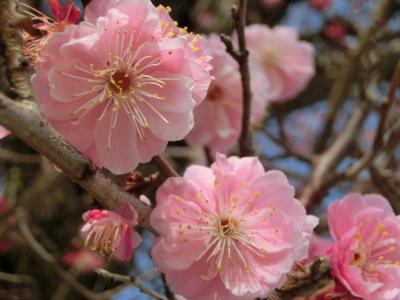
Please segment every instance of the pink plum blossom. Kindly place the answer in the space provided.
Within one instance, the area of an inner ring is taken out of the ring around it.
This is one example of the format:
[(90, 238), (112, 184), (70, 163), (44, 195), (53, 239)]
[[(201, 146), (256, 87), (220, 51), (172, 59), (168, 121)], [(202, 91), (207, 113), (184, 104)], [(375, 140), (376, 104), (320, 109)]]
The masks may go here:
[(314, 234), (313, 234), (310, 239), (309, 253), (308, 256), (309, 259), (314, 259), (315, 257), (322, 256), (327, 256), (327, 253), (330, 248), (332, 244), (330, 240), (326, 238), (320, 237)]
[(10, 132), (5, 128), (1, 126), (0, 127), (0, 140), (4, 138), (10, 134)]
[(103, 267), (104, 263), (102, 257), (97, 253), (91, 251), (85, 248), (79, 249), (71, 251), (64, 255), (63, 259), (66, 264), (71, 266), (81, 272), (90, 272), (95, 270), (95, 269)]
[(309, 0), (310, 5), (315, 8), (319, 10), (322, 10), (328, 7), (332, 4), (332, 0)]
[(333, 21), (326, 25), (326, 26), (324, 29), (324, 34), (329, 38), (333, 40), (342, 41), (344, 37), (345, 37), (347, 33), (347, 29), (345, 24), (341, 21)]
[(81, 230), (82, 235), (85, 240), (85, 245), (90, 246), (91, 250), (100, 252), (123, 261), (127, 261), (131, 259), (133, 250), (135, 248), (141, 243), (141, 237), (133, 228), (137, 223), (138, 215), (130, 203), (123, 203), (116, 211), (100, 210), (96, 209), (90, 210), (83, 214), (82, 218), (86, 222)]
[(294, 197), (294, 190), (283, 173), (279, 171), (265, 171), (257, 157), (227, 157), (218, 153), (216, 161), (210, 168), (197, 165), (190, 166), (182, 177), (168, 179), (159, 189), (156, 196), (157, 204), (150, 217), (150, 222), (160, 235), (152, 250), (152, 256), (158, 268), (166, 274), (166, 278), (176, 292), (188, 299), (250, 299), (266, 296), (282, 284), (296, 261), (307, 258), (309, 239), (313, 229), (318, 222), (316, 217), (307, 216), (303, 206)]
[[(242, 113), (243, 107), (242, 86), (238, 63), (226, 52), (225, 47), (217, 35), (211, 35), (202, 42), (212, 58), (211, 63), (213, 68), (211, 74), (214, 78), (211, 84), (205, 101), (197, 107), (194, 112), (194, 117), (195, 125), (193, 129), (186, 138), (187, 142), (192, 145), (206, 146), (211, 149), (213, 153), (220, 152), (225, 152), (234, 146), (239, 139), (242, 123)], [(259, 69), (252, 68), (251, 72), (253, 99), (252, 97), (251, 118), (251, 123), (255, 123), (261, 120), (265, 113), (268, 96), (268, 83)]]
[(47, 57), (47, 62), (37, 66), (37, 72), (31, 82), (43, 112), (53, 126), (74, 146), (89, 157), (99, 166), (103, 166), (116, 174), (123, 174), (132, 171), (140, 162), (148, 162), (151, 158), (164, 150), (168, 142), (183, 139), (193, 126), (193, 110), (205, 97), (211, 80), (206, 57), (197, 56), (201, 52), (198, 40), (190, 39), (186, 30), (176, 33), (165, 28), (169, 25), (162, 14), (163, 8), (158, 9), (148, 0), (93, 0), (85, 8), (85, 22), (67, 27), (65, 31), (53, 36), (41, 55)]
[(250, 52), (250, 58), (252, 65), (260, 65), (270, 85), (269, 94), (270, 101), (287, 101), (299, 94), (307, 85), (315, 73), (314, 50), (312, 44), (299, 40), (297, 33), (293, 28), (285, 26), (278, 26), (271, 28), (265, 25), (254, 24), (246, 27), (245, 31), (248, 48)]
[(344, 287), (350, 291), (353, 296), (368, 300), (400, 300), (400, 219), (394, 215), (393, 211), (387, 200), (379, 195), (373, 194), (364, 195), (356, 194), (349, 194), (343, 199), (332, 204), (328, 210), (328, 221), (331, 234), (334, 240), (334, 244), (330, 254), (331, 262), (334, 274)]

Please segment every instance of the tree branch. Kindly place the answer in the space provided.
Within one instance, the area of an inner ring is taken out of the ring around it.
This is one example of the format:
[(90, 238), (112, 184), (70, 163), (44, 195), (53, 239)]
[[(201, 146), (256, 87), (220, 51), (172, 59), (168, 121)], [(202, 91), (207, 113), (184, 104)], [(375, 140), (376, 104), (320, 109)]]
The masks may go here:
[(9, 86), (7, 92), (17, 96), (21, 99), (31, 98), (32, 94), (29, 83), (29, 66), (25, 57), (21, 46), (22, 44), (22, 36), (18, 24), (21, 17), (16, 11), (16, 8), (18, 1), (4, 0), (0, 2), (0, 17), (2, 24), (0, 31), (0, 48), (4, 48), (1, 54), (5, 62), (6, 74)]
[(67, 272), (60, 266), (54, 257), (43, 248), (35, 238), (30, 230), (28, 225), (26, 221), (26, 217), (25, 212), (21, 210), (18, 210), (16, 215), (17, 217), (19, 229), (21, 233), (34, 253), (44, 262), (52, 267), (58, 276), (75, 291), (87, 299), (101, 299), (97, 295), (89, 290), (78, 282)]
[(155, 299), (160, 300), (168, 300), (166, 297), (160, 294), (153, 290), (148, 288), (144, 285), (138, 280), (136, 280), (136, 278), (131, 276), (112, 273), (104, 269), (97, 269), (96, 272), (99, 275), (110, 280), (117, 282), (130, 283), (136, 287), (142, 292), (150, 296)]
[(0, 162), (3, 161), (16, 164), (40, 164), (42, 160), (41, 159), (40, 155), (36, 154), (19, 153), (0, 147)]
[(32, 285), (36, 284), (35, 280), (30, 276), (29, 275), (19, 274), (13, 274), (0, 271), (0, 281), (4, 281), (7, 282), (14, 284), (23, 284)]
[(382, 0), (377, 7), (371, 25), (360, 35), (359, 42), (355, 50), (350, 53), (348, 59), (344, 62), (340, 73), (334, 82), (328, 96), (331, 108), (324, 127), (318, 140), (315, 149), (317, 153), (323, 151), (329, 138), (332, 134), (333, 127), (338, 113), (349, 92), (349, 88), (355, 77), (360, 62), (363, 55), (370, 45), (373, 37), (378, 29), (384, 24), (387, 19), (388, 15), (392, 12), (391, 8), (393, 4), (393, 0)]
[(313, 261), (300, 267), (298, 270), (296, 270), (289, 274), (289, 276), (285, 283), (281, 288), (276, 291), (275, 299), (277, 298), (283, 300), (291, 300), (298, 297), (305, 297), (314, 296), (319, 291), (332, 283), (331, 274), (331, 268), (329, 263), (326, 259), (322, 257), (318, 257)]
[(346, 154), (349, 149), (355, 142), (361, 127), (367, 114), (366, 103), (360, 103), (343, 130), (341, 134), (327, 150), (315, 159), (313, 169), (306, 182), (300, 196), (300, 200), (309, 212), (314, 208), (324, 196), (329, 186), (333, 183), (332, 179), (334, 175), (332, 175), (336, 169), (338, 165), (346, 155)]
[(226, 47), (227, 52), (238, 62), (240, 71), (242, 84), (243, 104), (242, 125), (240, 137), (239, 141), (240, 155), (244, 156), (253, 154), (252, 140), (250, 128), (251, 98), (252, 98), (250, 82), (249, 62), (248, 61), (249, 53), (246, 46), (245, 32), (247, 9), (247, 0), (239, 0), (239, 7), (232, 7), (232, 17), (235, 23), (236, 33), (237, 31), (239, 49), (237, 51), (233, 46), (232, 41), (226, 36), (222, 34), (221, 39)]
[(371, 163), (381, 150), (384, 143), (384, 137), (388, 120), (390, 109), (395, 101), (395, 95), (397, 87), (399, 87), (400, 83), (400, 60), (397, 64), (394, 72), (391, 79), (389, 92), (388, 92), (386, 101), (383, 101), (380, 106), (379, 119), (380, 120), (376, 131), (374, 140), (371, 151), (367, 153), (362, 157), (343, 174), (339, 175), (344, 179), (350, 179), (356, 176)]
[(153, 160), (157, 165), (159, 169), (165, 178), (172, 177), (179, 177), (179, 175), (177, 172), (167, 160), (161, 155), (158, 155), (154, 157), (153, 156)]
[(69, 177), (83, 188), (101, 204), (104, 208), (111, 209), (115, 209), (122, 203), (127, 201), (131, 203), (138, 212), (141, 225), (150, 229), (148, 218), (150, 211), (150, 207), (141, 202), (138, 198), (123, 191), (120, 187), (92, 164), (90, 160), (81, 154), (71, 146), (65, 142), (61, 136), (53, 129), (49, 125), (41, 116), (39, 111), (35, 103), (27, 101), (19, 102), (15, 102), (0, 92), (0, 124), (6, 127), (22, 140), (38, 152), (45, 156)]

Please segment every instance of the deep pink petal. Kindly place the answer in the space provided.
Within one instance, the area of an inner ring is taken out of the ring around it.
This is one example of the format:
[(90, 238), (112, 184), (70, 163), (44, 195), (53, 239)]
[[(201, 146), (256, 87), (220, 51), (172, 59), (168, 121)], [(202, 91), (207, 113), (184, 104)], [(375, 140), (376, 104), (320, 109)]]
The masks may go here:
[(62, 8), (59, 0), (48, 0), (49, 5), (52, 11), (52, 12), (58, 21), (62, 20)]

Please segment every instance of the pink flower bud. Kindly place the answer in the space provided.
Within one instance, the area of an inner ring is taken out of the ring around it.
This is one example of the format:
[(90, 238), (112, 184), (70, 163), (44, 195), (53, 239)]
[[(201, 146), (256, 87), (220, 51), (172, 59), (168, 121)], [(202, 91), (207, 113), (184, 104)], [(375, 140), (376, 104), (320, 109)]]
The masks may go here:
[(89, 246), (91, 250), (99, 252), (108, 256), (116, 258), (123, 261), (127, 261), (131, 259), (133, 250), (135, 248), (141, 243), (141, 237), (133, 228), (137, 223), (138, 214), (129, 203), (124, 203), (115, 211), (100, 210), (96, 209), (90, 210), (83, 214), (83, 219), (86, 223), (81, 230), (82, 235), (85, 240), (85, 245)]

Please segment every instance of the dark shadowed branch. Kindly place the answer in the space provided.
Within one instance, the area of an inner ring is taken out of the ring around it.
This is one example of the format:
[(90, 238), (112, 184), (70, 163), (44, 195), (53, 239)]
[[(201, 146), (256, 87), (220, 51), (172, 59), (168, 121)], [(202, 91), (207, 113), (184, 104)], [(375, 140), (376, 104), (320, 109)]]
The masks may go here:
[(247, 0), (239, 0), (239, 7), (234, 6), (232, 9), (232, 17), (235, 23), (238, 41), (238, 49), (235, 49), (230, 38), (224, 35), (220, 36), (225, 45), (227, 52), (238, 62), (242, 81), (243, 104), (242, 125), (239, 143), (240, 155), (243, 156), (250, 155), (253, 153), (251, 132), (250, 127), (251, 99), (252, 98), (250, 82), (249, 61), (249, 53), (246, 46), (245, 32), (247, 9)]
[(345, 179), (350, 179), (356, 176), (364, 169), (370, 164), (372, 163), (374, 159), (381, 150), (384, 145), (384, 138), (386, 131), (390, 109), (395, 101), (395, 93), (400, 84), (400, 60), (397, 64), (394, 72), (391, 79), (390, 86), (387, 96), (380, 106), (379, 113), (379, 123), (376, 131), (374, 140), (371, 151), (370, 151), (360, 158), (360, 160), (349, 168), (344, 174), (340, 174), (340, 178)]
[(17, 217), (19, 229), (22, 235), (35, 255), (41, 260), (45, 263), (52, 267), (54, 271), (69, 287), (82, 296), (86, 299), (103, 299), (82, 285), (73, 277), (60, 266), (55, 258), (43, 248), (33, 235), (27, 223), (27, 219), (24, 210), (18, 210), (16, 215)]
[(179, 175), (177, 172), (167, 160), (161, 155), (158, 155), (154, 157), (153, 160), (157, 165), (163, 176), (164, 177), (166, 178), (171, 177), (178, 177)]
[(276, 294), (267, 299), (269, 300), (291, 300), (297, 297), (307, 297), (317, 295), (319, 291), (332, 284), (331, 269), (329, 262), (324, 257), (318, 257), (313, 261), (303, 265), (290, 273), (286, 282), (281, 288), (276, 291)]
[(10, 150), (0, 147), (0, 162), (4, 161), (4, 162), (8, 163), (19, 164), (38, 164), (42, 162), (40, 155), (36, 154), (29, 154), (23, 153), (25, 154), (14, 152)]
[(53, 129), (49, 125), (42, 117), (35, 103), (26, 101), (20, 102), (16, 102), (4, 95), (0, 93), (0, 124), (8, 128), (23, 141), (29, 145), (34, 149), (45, 156), (69, 177), (83, 188), (92, 196), (104, 207), (108, 209), (115, 209), (122, 203), (127, 201), (131, 203), (138, 212), (141, 224), (146, 227), (150, 228), (148, 221), (148, 216), (150, 212), (150, 208), (134, 196), (125, 192), (103, 172), (99, 170), (92, 164), (90, 160), (81, 154), (71, 146), (65, 142), (61, 136)]

